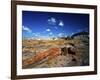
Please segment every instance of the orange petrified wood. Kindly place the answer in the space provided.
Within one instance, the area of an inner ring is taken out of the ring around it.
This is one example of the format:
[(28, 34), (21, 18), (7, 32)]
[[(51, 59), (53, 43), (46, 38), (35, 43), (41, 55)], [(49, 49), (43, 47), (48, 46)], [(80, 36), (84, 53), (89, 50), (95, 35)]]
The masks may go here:
[(43, 52), (37, 53), (38, 54), (32, 57), (33, 58), (23, 60), (23, 66), (27, 66), (33, 64), (42, 60), (46, 58), (47, 56), (49, 60), (50, 59), (51, 59), (59, 55), (60, 55), (60, 49), (58, 48), (52, 48), (48, 50)]

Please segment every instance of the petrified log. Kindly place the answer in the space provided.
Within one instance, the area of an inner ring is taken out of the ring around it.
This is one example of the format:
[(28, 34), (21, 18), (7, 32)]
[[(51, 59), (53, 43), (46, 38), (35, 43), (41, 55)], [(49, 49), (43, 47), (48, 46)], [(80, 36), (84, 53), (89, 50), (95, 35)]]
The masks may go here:
[(52, 48), (48, 50), (43, 52), (37, 53), (38, 54), (32, 57), (33, 58), (26, 59), (22, 61), (23, 67), (33, 64), (37, 63), (37, 62), (41, 61), (47, 57), (49, 58), (47, 59), (51, 59), (59, 55), (60, 55), (60, 49), (58, 48)]

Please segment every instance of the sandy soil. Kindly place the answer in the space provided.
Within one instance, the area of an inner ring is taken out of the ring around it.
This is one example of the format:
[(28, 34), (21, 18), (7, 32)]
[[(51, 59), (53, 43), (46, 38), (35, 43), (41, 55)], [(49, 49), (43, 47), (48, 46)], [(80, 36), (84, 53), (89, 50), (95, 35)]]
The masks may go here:
[[(62, 67), (77, 66), (84, 66), (89, 65), (89, 45), (88, 41), (86, 42), (81, 41), (83, 40), (23, 40), (22, 53), (22, 64), (23, 62), (22, 66), (23, 64), (22, 68), (26, 69), (29, 68), (46, 68), (50, 67), (48, 68), (57, 67)], [(68, 46), (69, 44), (70, 43), (71, 43), (75, 45), (74, 48), (75, 55), (68, 53), (67, 50), (63, 52), (61, 50), (62, 48)], [(62, 54), (63, 53), (65, 54)]]

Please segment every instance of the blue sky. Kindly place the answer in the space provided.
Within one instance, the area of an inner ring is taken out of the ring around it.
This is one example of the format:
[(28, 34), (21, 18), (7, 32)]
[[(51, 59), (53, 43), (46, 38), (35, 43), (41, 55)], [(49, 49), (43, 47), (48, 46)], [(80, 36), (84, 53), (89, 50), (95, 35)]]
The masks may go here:
[(77, 32), (84, 31), (90, 32), (89, 31), (89, 14), (84, 14), (68, 13), (63, 13), (47, 12), (43, 12), (27, 11), (22, 11), (22, 32), (23, 38), (35, 38), (46, 37), (44, 38), (49, 37), (54, 37), (69, 36)]

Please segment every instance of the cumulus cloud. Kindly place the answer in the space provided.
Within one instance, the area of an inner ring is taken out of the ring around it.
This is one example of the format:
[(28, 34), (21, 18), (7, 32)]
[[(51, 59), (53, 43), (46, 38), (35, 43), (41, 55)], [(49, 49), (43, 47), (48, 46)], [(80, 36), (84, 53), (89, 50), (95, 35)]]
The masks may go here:
[(63, 33), (59, 33), (58, 36), (60, 37), (64, 35)]
[(48, 29), (46, 29), (47, 32), (48, 30), (48, 32), (52, 30)]
[(47, 20), (48, 22), (48, 24), (52, 25), (56, 25), (56, 18), (52, 17)]
[(72, 31), (71, 35), (75, 34), (73, 33)]
[(55, 23), (56, 21), (57, 20), (53, 17), (51, 17), (51, 21)]
[(64, 23), (61, 19), (58, 25), (62, 27), (64, 26)]
[(35, 34), (35, 36), (38, 36), (38, 34)]
[(26, 26), (22, 26), (22, 30), (25, 31), (29, 32), (30, 34), (32, 31), (32, 30)]
[(51, 32), (48, 34), (52, 35), (54, 33)]
[(40, 36), (40, 33), (32, 33), (35, 37)]
[(65, 33), (60, 33), (59, 32), (58, 37), (67, 37), (67, 34)]

